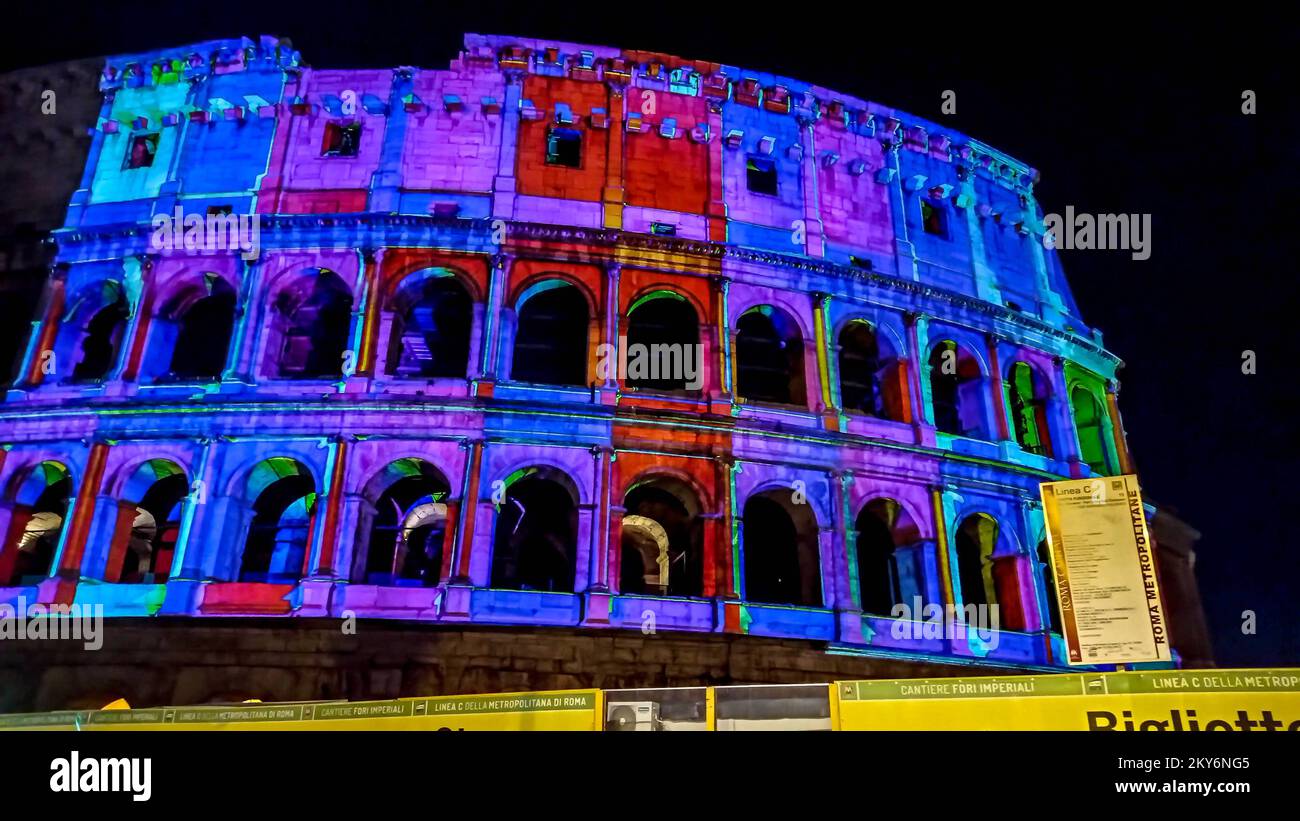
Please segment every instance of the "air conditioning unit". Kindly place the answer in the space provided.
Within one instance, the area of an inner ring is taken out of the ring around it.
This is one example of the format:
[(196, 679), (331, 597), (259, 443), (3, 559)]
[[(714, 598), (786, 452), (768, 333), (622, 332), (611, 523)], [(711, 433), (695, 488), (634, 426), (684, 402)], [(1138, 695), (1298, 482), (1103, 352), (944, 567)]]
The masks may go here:
[(606, 731), (657, 731), (661, 729), (661, 723), (659, 717), (659, 705), (655, 702), (610, 702), (607, 709)]

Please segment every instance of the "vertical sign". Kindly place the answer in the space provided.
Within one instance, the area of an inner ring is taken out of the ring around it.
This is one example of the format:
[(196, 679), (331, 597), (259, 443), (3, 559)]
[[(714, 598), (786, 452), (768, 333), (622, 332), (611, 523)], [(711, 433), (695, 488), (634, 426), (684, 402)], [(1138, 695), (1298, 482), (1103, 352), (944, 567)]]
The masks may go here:
[(1167, 624), (1158, 588), (1153, 544), (1148, 533), (1136, 475), (1043, 483), (1040, 488), (1046, 520), (1049, 549), (1070, 664), (1081, 665), (1170, 660)]

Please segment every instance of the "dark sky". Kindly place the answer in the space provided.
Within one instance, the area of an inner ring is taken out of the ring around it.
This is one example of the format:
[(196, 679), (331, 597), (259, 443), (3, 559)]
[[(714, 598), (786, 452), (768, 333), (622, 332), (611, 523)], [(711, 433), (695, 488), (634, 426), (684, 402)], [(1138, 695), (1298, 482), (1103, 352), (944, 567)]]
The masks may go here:
[[(6, 12), (0, 69), (233, 36), (271, 33), (290, 37), (310, 64), (326, 67), (444, 66), (457, 52), (463, 31), (509, 33), (662, 51), (786, 74), (896, 107), (954, 127), (1040, 169), (1039, 199), (1047, 211), (1152, 214), (1151, 259), (1137, 262), (1121, 251), (1065, 251), (1062, 259), (1086, 321), (1104, 330), (1106, 346), (1123, 358), (1121, 407), (1146, 491), (1203, 532), (1197, 566), (1220, 665), (1300, 664), (1300, 621), (1296, 601), (1300, 548), (1289, 527), (1297, 461), (1295, 223), (1300, 195), (1295, 61), (1300, 48), (1296, 24), (1237, 11), (1220, 19), (1195, 20), (1183, 5), (1158, 16), (1134, 17), (1135, 2), (1109, 10), (1099, 4), (1055, 4), (1020, 9), (1006, 4), (866, 3), (600, 3), (461, 4), (337, 2), (99, 4), (84, 12), (53, 0)], [(1257, 92), (1258, 114), (1241, 114), (1242, 90)], [(1240, 363), (1246, 349), (1256, 353), (1259, 372), (1243, 376)], [(940, 113), (941, 93), (957, 92), (957, 115)], [(1241, 614), (1256, 611), (1258, 633), (1242, 635)]]

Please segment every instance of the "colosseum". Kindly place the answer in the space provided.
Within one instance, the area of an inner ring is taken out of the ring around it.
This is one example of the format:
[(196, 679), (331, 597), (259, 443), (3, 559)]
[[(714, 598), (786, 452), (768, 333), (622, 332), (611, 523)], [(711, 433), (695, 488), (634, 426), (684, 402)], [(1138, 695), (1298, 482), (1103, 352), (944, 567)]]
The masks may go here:
[[(232, 698), (376, 697), (518, 689), (828, 681), (837, 678), (1065, 669), (1038, 490), (1041, 481), (1133, 472), (1116, 400), (1118, 361), (1081, 317), (1044, 229), (1034, 168), (955, 130), (870, 101), (770, 73), (658, 53), (502, 36), (469, 35), (448, 69), (311, 69), (286, 39), (229, 39), (107, 59), (84, 167), (53, 240), (57, 248), (0, 414), (0, 602), (99, 605), (109, 619), (101, 651), (25, 643), (0, 664), (1, 710), (93, 706), (122, 695), (138, 706)], [(920, 606), (996, 606), (997, 631), (954, 638), (897, 628)]]

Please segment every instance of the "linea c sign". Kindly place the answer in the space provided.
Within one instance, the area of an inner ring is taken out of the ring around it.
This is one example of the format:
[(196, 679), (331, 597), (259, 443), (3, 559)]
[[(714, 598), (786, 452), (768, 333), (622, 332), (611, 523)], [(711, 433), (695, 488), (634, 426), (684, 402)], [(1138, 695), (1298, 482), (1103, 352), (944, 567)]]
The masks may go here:
[(1040, 490), (1045, 515), (1049, 550), (1069, 665), (1115, 664), (1171, 660), (1167, 620), (1159, 592), (1154, 545), (1149, 534), (1136, 475), (1042, 483)]

